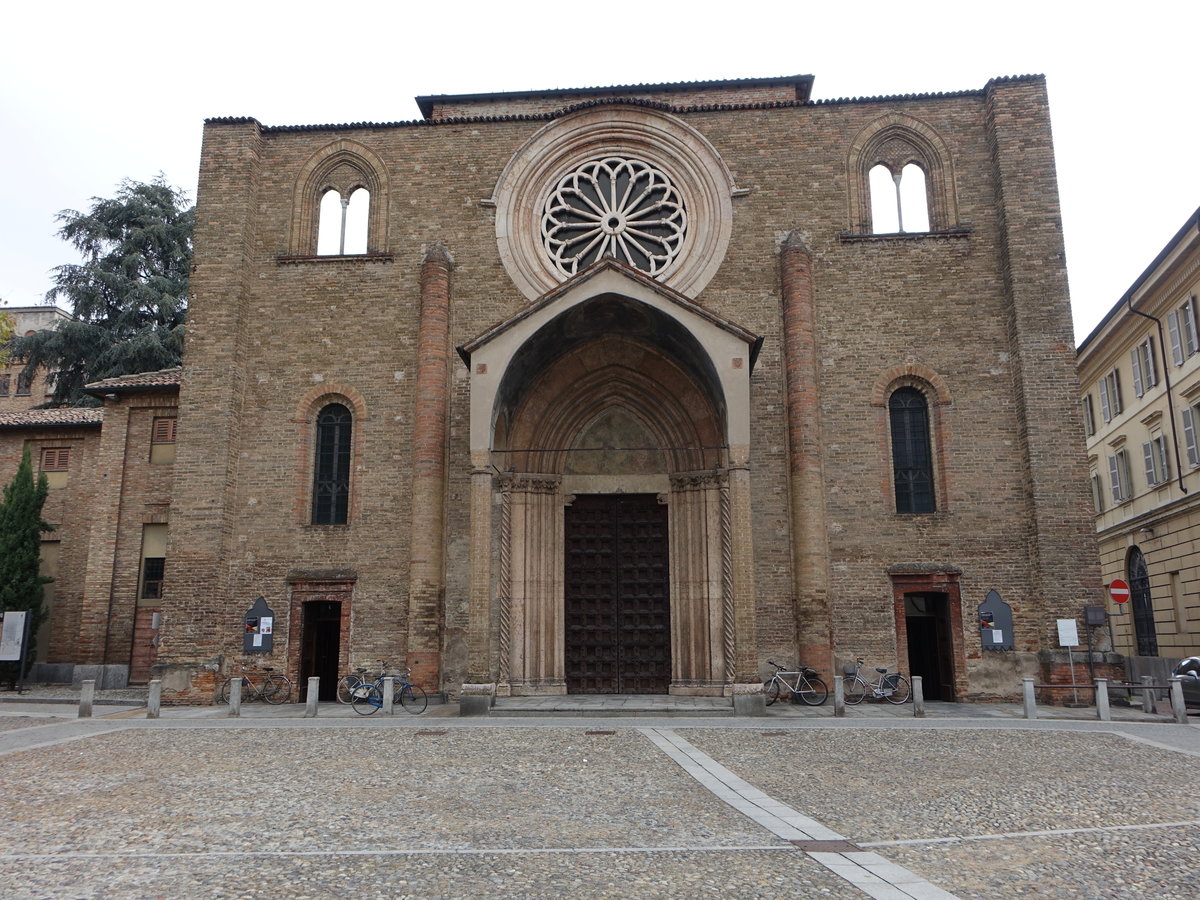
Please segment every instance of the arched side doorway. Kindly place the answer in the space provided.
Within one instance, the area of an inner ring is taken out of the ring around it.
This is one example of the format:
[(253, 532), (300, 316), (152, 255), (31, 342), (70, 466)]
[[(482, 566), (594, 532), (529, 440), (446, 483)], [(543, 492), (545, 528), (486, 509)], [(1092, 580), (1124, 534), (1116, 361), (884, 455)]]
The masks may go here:
[[(642, 299), (665, 289), (619, 273), (622, 291), (602, 290), (546, 302), (548, 315), (527, 314), (493, 333), (463, 349), (472, 366), (473, 566), (478, 587), (473, 652), (488, 655), (486, 670), (502, 695), (575, 692), (729, 693), (739, 667), (738, 644), (752, 646), (753, 624), (748, 534), (735, 541), (731, 523), (748, 503), (748, 379), (754, 336), (691, 309), (664, 311), (675, 298)], [(484, 554), (485, 523), (495, 552)], [(481, 597), (485, 577), (495, 590)], [(612, 262), (595, 267), (614, 275)]]

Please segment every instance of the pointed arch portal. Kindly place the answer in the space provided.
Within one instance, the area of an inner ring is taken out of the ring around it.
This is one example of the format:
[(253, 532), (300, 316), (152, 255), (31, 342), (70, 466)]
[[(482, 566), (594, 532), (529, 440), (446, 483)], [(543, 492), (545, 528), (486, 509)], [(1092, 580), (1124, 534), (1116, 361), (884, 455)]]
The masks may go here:
[(576, 692), (725, 694), (735, 677), (739, 617), (736, 555), (731, 526), (748, 459), (748, 377), (758, 340), (622, 265), (607, 261), (591, 268), (521, 315), (462, 349), (472, 370), (472, 432), (476, 498), (473, 504), (473, 544), (489, 536), (489, 547), (473, 546), (477, 603), (487, 607), (471, 652), (487, 654), (486, 669), (501, 693), (526, 694)]

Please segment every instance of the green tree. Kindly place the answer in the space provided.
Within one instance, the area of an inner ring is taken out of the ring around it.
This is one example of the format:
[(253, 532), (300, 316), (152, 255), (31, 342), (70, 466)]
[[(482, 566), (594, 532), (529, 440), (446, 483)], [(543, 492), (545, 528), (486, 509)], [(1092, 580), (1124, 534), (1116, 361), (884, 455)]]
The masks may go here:
[(58, 266), (54, 271), (54, 287), (45, 295), (48, 303), (64, 302), (73, 314), (73, 320), (12, 342), (11, 354), (24, 359), (29, 376), (39, 367), (56, 373), (51, 405), (84, 405), (96, 402), (81, 392), (85, 384), (105, 378), (166, 368), (180, 364), (192, 247), (194, 212), (182, 190), (168, 185), (161, 174), (153, 183), (122, 181), (115, 198), (94, 198), (88, 211), (65, 210), (59, 213), (60, 235), (83, 255), (83, 263)]
[[(28, 610), (31, 616), (30, 637), (31, 646), (44, 614), (42, 605), (43, 585), (51, 580), (39, 572), (42, 533), (54, 529), (42, 519), (42, 509), (48, 493), (47, 479), (43, 472), (34, 477), (30, 451), (26, 448), (15, 476), (4, 489), (0, 510), (0, 612)], [(16, 663), (0, 663), (0, 680), (16, 681), (18, 674)]]
[(0, 367), (6, 366), (10, 357), (8, 343), (13, 336), (15, 329), (15, 323), (11, 316), (0, 310)]

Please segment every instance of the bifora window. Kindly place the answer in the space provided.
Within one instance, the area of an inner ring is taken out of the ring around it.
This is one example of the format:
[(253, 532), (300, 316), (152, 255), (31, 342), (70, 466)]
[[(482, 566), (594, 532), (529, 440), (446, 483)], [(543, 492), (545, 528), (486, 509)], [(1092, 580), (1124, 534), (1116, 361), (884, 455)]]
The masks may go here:
[(316, 453), (315, 457), (312, 514), (312, 524), (347, 524), (348, 510), (352, 418), (349, 408), (339, 403), (332, 403), (321, 409), (316, 421)]
[(553, 265), (564, 275), (571, 276), (597, 261), (610, 256), (655, 276), (662, 271), (679, 255), (688, 225), (682, 196), (665, 173), (640, 159), (614, 156), (587, 161), (561, 178), (546, 200), (541, 224), (544, 245)]
[(889, 400), (896, 506), (897, 513), (929, 513), (935, 511), (931, 445), (929, 431), (928, 403), (923, 393), (914, 387), (902, 387), (895, 391)]

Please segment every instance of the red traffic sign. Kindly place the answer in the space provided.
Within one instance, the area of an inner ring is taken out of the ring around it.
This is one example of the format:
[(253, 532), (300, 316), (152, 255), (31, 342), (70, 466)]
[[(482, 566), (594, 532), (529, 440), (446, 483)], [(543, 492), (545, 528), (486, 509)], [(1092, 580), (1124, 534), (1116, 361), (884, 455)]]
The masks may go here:
[(1122, 579), (1114, 579), (1109, 586), (1109, 594), (1116, 603), (1124, 603), (1128, 601), (1130, 597), (1130, 589), (1128, 584)]

